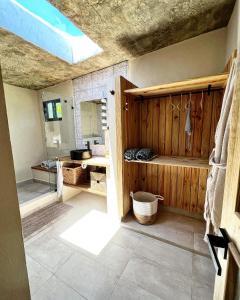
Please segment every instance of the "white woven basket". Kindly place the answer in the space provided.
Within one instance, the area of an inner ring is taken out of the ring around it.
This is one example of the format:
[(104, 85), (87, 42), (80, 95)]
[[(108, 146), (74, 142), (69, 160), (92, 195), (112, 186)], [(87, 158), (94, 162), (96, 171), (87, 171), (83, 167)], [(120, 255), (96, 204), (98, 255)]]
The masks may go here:
[(134, 214), (138, 221), (142, 224), (151, 224), (154, 222), (157, 212), (158, 206), (158, 202), (159, 200), (163, 200), (163, 197), (159, 195), (155, 195), (147, 192), (139, 191), (135, 193), (131, 192), (130, 195), (132, 197), (133, 201), (133, 208)]

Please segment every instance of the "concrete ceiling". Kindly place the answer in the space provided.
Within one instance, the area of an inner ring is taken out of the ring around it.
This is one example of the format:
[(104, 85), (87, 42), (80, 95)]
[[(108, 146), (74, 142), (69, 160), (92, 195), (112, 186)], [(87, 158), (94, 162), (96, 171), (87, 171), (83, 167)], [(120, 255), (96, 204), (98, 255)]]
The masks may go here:
[(124, 61), (190, 38), (206, 32), (226, 26), (233, 10), (235, 0), (129, 0), (49, 0), (53, 4), (75, 23), (83, 31), (105, 51), (101, 54), (75, 65), (70, 65), (14, 35), (0, 28), (0, 58), (4, 82), (26, 88), (37, 89), (53, 85), (60, 82)]

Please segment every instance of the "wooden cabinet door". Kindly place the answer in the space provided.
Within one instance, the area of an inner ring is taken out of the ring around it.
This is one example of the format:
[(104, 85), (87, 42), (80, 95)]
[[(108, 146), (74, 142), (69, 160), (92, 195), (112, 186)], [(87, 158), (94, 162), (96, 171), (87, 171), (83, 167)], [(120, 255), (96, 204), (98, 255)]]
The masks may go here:
[(117, 137), (116, 141), (117, 147), (117, 151), (116, 155), (117, 159), (117, 168), (118, 196), (119, 210), (121, 218), (125, 217), (131, 208), (130, 191), (138, 191), (138, 165), (130, 165), (124, 161), (124, 151), (129, 148), (135, 148), (139, 147), (140, 142), (139, 137), (139, 117), (140, 111), (138, 102), (135, 101), (135, 97), (124, 93), (125, 90), (137, 87), (123, 77), (117, 77), (115, 84), (115, 96), (116, 118), (116, 129)]
[(226, 176), (222, 214), (221, 227), (225, 229), (230, 239), (227, 256), (224, 260), (222, 251), (219, 248), (218, 257), (222, 270), (221, 276), (216, 275), (214, 294), (214, 300), (221, 300), (225, 299), (230, 300), (240, 300), (240, 67), (238, 63), (238, 72), (234, 94), (230, 130), (230, 136), (228, 148), (228, 156)]

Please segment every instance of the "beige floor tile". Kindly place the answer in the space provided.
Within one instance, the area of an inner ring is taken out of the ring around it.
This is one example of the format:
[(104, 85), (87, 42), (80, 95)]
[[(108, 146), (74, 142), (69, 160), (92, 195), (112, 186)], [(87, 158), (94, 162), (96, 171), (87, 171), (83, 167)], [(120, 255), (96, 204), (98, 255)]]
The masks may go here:
[[(162, 299), (167, 300), (178, 299), (208, 300), (212, 297), (215, 272), (210, 259), (171, 245), (171, 243), (190, 249), (206, 253), (206, 246), (202, 239), (204, 228), (204, 223), (190, 218), (164, 212), (156, 224), (149, 226), (139, 225), (131, 216), (126, 224), (132, 229), (120, 228), (99, 254), (92, 254), (62, 238), (62, 234), (77, 222), (93, 211), (106, 212), (106, 199), (85, 193), (81, 194), (66, 202), (74, 207), (66, 215), (51, 224), (45, 230), (25, 243), (26, 251), (29, 255), (28, 260), (28, 270), (33, 300), (60, 300), (91, 299), (153, 300)], [(148, 237), (140, 232), (170, 242), (167, 243)], [(56, 271), (55, 276), (51, 274)], [(137, 233), (132, 230), (140, 231)]]
[(116, 274), (110, 269), (100, 264), (95, 260), (93, 260), (79, 253), (76, 253), (57, 271), (56, 276), (74, 289), (80, 294), (89, 300), (95, 299), (107, 300), (112, 293), (114, 288), (117, 281)]
[(27, 267), (29, 282), (30, 287), (31, 295), (34, 295), (41, 287), (52, 275), (52, 273), (50, 272), (45, 268), (29, 256), (26, 256)]
[(194, 232), (203, 232), (203, 224), (201, 221), (197, 220), (187, 217), (167, 212), (163, 212), (163, 215), (160, 214), (156, 222), (152, 225), (142, 225), (136, 222), (136, 221), (132, 215), (129, 215), (122, 224), (123, 227), (131, 228), (140, 232), (142, 232), (167, 241), (188, 249), (194, 250)]
[(204, 238), (204, 234), (196, 233), (194, 233), (194, 250), (195, 250), (203, 254), (205, 254), (210, 255), (209, 250), (207, 243), (203, 240)]
[(160, 268), (162, 266), (171, 269), (176, 272), (176, 277), (178, 273), (179, 274), (183, 274), (191, 277), (192, 271), (192, 260), (193, 254), (189, 251), (184, 250), (182, 249), (154, 239), (146, 237), (142, 237), (134, 251), (137, 256), (142, 256), (159, 264)]
[(214, 286), (215, 274), (215, 270), (211, 259), (206, 257), (194, 254), (193, 257), (193, 280), (194, 282), (204, 286), (205, 285), (212, 287)]
[(162, 299), (145, 290), (133, 283), (129, 281), (124, 279), (120, 279), (118, 283), (114, 289), (113, 293), (110, 298), (110, 300), (160, 300)]
[(197, 282), (194, 282), (192, 286), (192, 300), (212, 300), (213, 298), (213, 287), (211, 287), (207, 285), (202, 285)]
[(120, 228), (111, 241), (116, 244), (124, 248), (132, 249), (134, 250), (138, 243), (141, 237), (141, 235), (130, 230), (124, 228)]
[(36, 261), (47, 268), (49, 270), (53, 272), (57, 272), (56, 271), (73, 253), (72, 249), (68, 247), (64, 244), (53, 238), (49, 239), (46, 237), (42, 237), (34, 241), (29, 245), (26, 247), (26, 251), (29, 256), (30, 256)]
[(123, 248), (120, 246), (113, 243), (109, 243), (96, 258), (96, 261), (104, 265), (114, 271), (114, 273), (120, 276), (124, 270), (131, 257), (133, 253), (133, 250), (127, 248)]
[(172, 299), (185, 300), (191, 299), (191, 279), (183, 274), (178, 274), (170, 269), (162, 266), (157, 265), (151, 261), (136, 257), (130, 260), (121, 278), (131, 281), (145, 290), (161, 298), (170, 300)]
[(83, 297), (74, 290), (62, 282), (57, 278), (53, 275), (48, 281), (44, 283), (42, 287), (32, 296), (32, 300), (84, 300), (85, 298)]

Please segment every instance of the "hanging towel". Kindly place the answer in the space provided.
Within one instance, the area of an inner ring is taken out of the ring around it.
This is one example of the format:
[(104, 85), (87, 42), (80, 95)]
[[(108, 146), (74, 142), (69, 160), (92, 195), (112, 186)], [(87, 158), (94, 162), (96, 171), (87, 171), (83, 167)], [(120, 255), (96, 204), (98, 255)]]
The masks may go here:
[(152, 149), (148, 148), (143, 148), (139, 150), (136, 155), (136, 159), (139, 160), (143, 161), (147, 161), (151, 160), (154, 156), (154, 153)]
[(57, 196), (59, 200), (62, 200), (63, 188), (63, 177), (62, 166), (62, 162), (60, 161), (55, 162), (57, 163)]
[(190, 150), (191, 148), (191, 143), (190, 145), (191, 139), (192, 130), (191, 125), (191, 104), (189, 104), (187, 111), (186, 120), (185, 127), (185, 131), (187, 135), (187, 149)]
[(215, 147), (211, 153), (209, 163), (212, 167), (207, 180), (207, 185), (205, 202), (205, 206), (204, 217), (206, 221), (206, 228), (205, 241), (206, 239), (206, 234), (211, 233), (216, 233), (217, 235), (219, 229), (221, 217), (224, 189), (225, 178), (227, 158), (227, 150), (229, 137), (230, 121), (231, 109), (234, 87), (236, 77), (237, 69), (237, 62), (235, 58), (232, 65), (224, 95), (223, 100), (220, 117), (217, 127), (215, 135)]
[(127, 149), (124, 154), (124, 157), (125, 159), (130, 161), (131, 160), (136, 160), (136, 155), (140, 149), (141, 148), (133, 148), (131, 149)]

